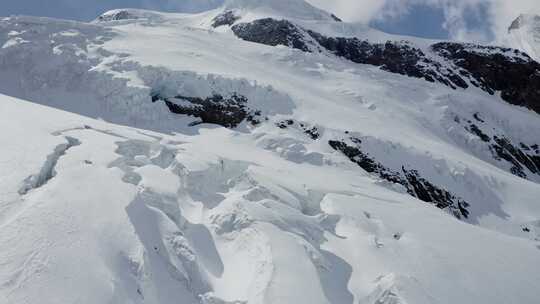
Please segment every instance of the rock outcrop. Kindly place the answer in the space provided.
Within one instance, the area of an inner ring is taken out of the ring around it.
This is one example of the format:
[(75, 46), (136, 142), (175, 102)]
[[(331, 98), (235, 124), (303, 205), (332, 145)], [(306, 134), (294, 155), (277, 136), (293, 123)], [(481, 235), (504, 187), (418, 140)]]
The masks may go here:
[(152, 102), (162, 101), (166, 104), (170, 111), (176, 114), (188, 115), (194, 117), (201, 119), (193, 125), (203, 123), (216, 124), (228, 128), (235, 128), (244, 121), (247, 121), (254, 125), (260, 124), (260, 112), (255, 110), (249, 109), (247, 105), (247, 98), (241, 95), (233, 94), (228, 98), (218, 94), (205, 98), (183, 96), (179, 95), (172, 97), (165, 97), (158, 94), (152, 94)]
[(467, 208), (471, 205), (452, 194), (448, 191), (435, 185), (420, 175), (419, 171), (412, 169), (408, 169), (403, 165), (400, 172), (389, 169), (361, 150), (362, 140), (355, 138), (351, 138), (351, 144), (341, 140), (332, 140), (328, 143), (333, 149), (342, 153), (351, 161), (369, 173), (377, 175), (380, 178), (389, 182), (402, 185), (406, 189), (408, 194), (417, 198), (422, 201), (432, 204), (441, 209), (447, 210), (453, 214), (457, 219), (468, 218), (470, 213)]
[(499, 91), (502, 99), (512, 104), (526, 107), (540, 113), (540, 64), (531, 59), (527, 54), (514, 49), (488, 46), (482, 46), (470, 44), (446, 42), (434, 44), (431, 48), (439, 55), (445, 58), (457, 66), (462, 69), (462, 74), (469, 79), (469, 82), (492, 95)]
[(411, 77), (423, 79), (430, 82), (438, 82), (454, 89), (475, 86), (493, 95), (500, 91), (502, 99), (514, 105), (523, 106), (540, 113), (540, 65), (523, 52), (508, 48), (460, 43), (443, 42), (434, 44), (425, 51), (406, 41), (388, 41), (384, 43), (374, 43), (356, 38), (330, 37), (297, 25), (287, 20), (280, 20), (266, 18), (247, 23), (242, 23), (232, 26), (233, 32), (240, 38), (247, 41), (273, 46), (282, 45), (308, 52), (327, 52), (357, 63), (377, 66), (386, 71)]
[(226, 11), (222, 13), (213, 18), (212, 23), (212, 27), (216, 28), (222, 26), (229, 25), (227, 26), (232, 26), (236, 21), (240, 19), (240, 17), (235, 14), (234, 11)]
[(273, 46), (282, 45), (308, 52), (313, 51), (316, 46), (315, 42), (311, 39), (307, 31), (286, 20), (278, 20), (270, 18), (264, 18), (248, 23), (242, 23), (234, 25), (232, 29), (236, 36), (244, 40), (257, 43)]

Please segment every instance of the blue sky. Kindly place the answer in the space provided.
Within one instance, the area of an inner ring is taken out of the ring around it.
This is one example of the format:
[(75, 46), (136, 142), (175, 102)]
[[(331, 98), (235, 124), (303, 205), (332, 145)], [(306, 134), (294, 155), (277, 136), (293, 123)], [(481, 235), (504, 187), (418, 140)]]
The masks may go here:
[(193, 10), (190, 3), (197, 1), (197, 6), (202, 7), (206, 6), (211, 7), (213, 2), (223, 1), (222, 0), (0, 0), (0, 16), (6, 16), (15, 14), (19, 14), (41, 16), (89, 21), (94, 19), (102, 13), (108, 10), (118, 8), (142, 8), (159, 10), (164, 11), (184, 11), (189, 12)]
[[(520, 9), (526, 12), (532, 9), (540, 9), (540, 0), (386, 0), (307, 0), (351, 21), (360, 21), (368, 23), (374, 27), (390, 33), (442, 39), (449, 38), (480, 40), (491, 40), (497, 30), (503, 31), (517, 15)], [(144, 8), (168, 11), (191, 11), (193, 2), (200, 7), (206, 6), (210, 7), (224, 0), (0, 0), (0, 16), (19, 14), (43, 16), (89, 21), (108, 9), (129, 7), (138, 8)], [(508, 7), (503, 7), (510, 1), (516, 10), (500, 18), (496, 14), (499, 5), (501, 12), (508, 12)], [(501, 21), (498, 30), (495, 26), (494, 18)], [(355, 18), (360, 20), (349, 20)]]
[[(443, 7), (423, 4), (413, 4), (408, 7), (406, 12), (393, 17), (381, 18), (375, 18), (369, 23), (374, 27), (389, 33), (410, 35), (428, 38), (441, 39), (456, 38), (454, 31), (459, 29), (454, 29), (449, 23), (448, 16)], [(464, 10), (461, 14), (459, 22), (462, 23), (463, 29), (476, 33), (476, 39), (488, 41), (494, 39), (494, 34), (491, 32), (487, 6), (480, 4), (474, 9)]]
[(444, 12), (440, 9), (424, 5), (416, 5), (409, 10), (406, 14), (392, 18), (376, 19), (370, 22), (371, 26), (372, 26), (386, 32), (396, 34), (401, 34), (418, 36), (427, 38), (442, 39), (449, 38), (449, 32), (442, 26), (445, 20)]

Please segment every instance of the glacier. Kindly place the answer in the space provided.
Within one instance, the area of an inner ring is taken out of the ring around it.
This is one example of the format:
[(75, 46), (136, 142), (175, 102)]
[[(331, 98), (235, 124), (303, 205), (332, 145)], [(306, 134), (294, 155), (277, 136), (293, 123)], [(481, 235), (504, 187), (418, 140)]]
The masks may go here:
[[(536, 96), (540, 65), (529, 49), (465, 44), (385, 34), (361, 24), (348, 23), (301, 0), (230, 0), (199, 13), (168, 13), (130, 9), (110, 10), (89, 23), (19, 15), (0, 19), (0, 174), (0, 303), (199, 303), (206, 304), (241, 303), (387, 303), (537, 303), (540, 259), (540, 105)], [(484, 60), (495, 64), (489, 71), (473, 63)], [(262, 34), (248, 25), (260, 25), (265, 19)]]

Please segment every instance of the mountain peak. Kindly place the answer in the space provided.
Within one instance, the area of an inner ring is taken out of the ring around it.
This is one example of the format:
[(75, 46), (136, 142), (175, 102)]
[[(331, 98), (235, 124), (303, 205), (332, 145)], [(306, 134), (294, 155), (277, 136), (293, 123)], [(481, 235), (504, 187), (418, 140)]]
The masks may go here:
[(537, 61), (540, 61), (540, 16), (531, 14), (522, 14), (513, 21), (508, 29), (507, 41), (510, 46), (521, 50), (527, 53), (532, 58)]
[(314, 20), (334, 20), (331, 14), (323, 10), (318, 8), (303, 0), (225, 0), (224, 5), (225, 9), (233, 9), (248, 10), (256, 14), (280, 16), (288, 18)]
[[(196, 7), (196, 4), (190, 5), (184, 4), (190, 9), (180, 9), (178, 13), (189, 13), (213, 10), (238, 11), (243, 15), (248, 15), (254, 18), (269, 17), (304, 20), (333, 21), (340, 21), (340, 19), (330, 13), (318, 8), (303, 0), (222, 0), (210, 1), (205, 2), (200, 7)], [(108, 11), (99, 16), (94, 22), (102, 22), (144, 19), (159, 20), (163, 15), (157, 12), (139, 9), (117, 9)], [(190, 3), (194, 1), (188, 1), (185, 3)]]
[(513, 21), (508, 29), (509, 32), (519, 29), (529, 24), (540, 23), (540, 16), (536, 15), (528, 14), (522, 14), (519, 16)]

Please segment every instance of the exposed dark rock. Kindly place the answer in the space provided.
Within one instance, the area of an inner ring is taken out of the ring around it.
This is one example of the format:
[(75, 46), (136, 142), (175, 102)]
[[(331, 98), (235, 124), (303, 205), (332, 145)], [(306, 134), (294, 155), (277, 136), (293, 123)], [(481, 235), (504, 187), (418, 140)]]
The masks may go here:
[[(257, 110), (253, 111), (250, 111), (247, 116), (246, 119), (251, 125), (256, 126), (260, 124), (261, 124), (261, 115), (262, 115), (261, 111)], [(267, 116), (264, 120), (268, 120)]]
[(294, 125), (294, 121), (291, 119), (287, 119), (289, 120), (285, 120), (280, 122), (276, 124), (279, 128), (284, 129), (288, 128), (290, 126)]
[(444, 42), (432, 45), (432, 49), (438, 54), (464, 70), (473, 85), (477, 86), (491, 94), (495, 94), (496, 91), (500, 91), (502, 99), (512, 104), (526, 107), (540, 113), (540, 64), (531, 59), (527, 54), (513, 49), (489, 46), (481, 46), (469, 44)]
[(539, 157), (525, 154), (522, 150), (517, 147), (513, 145), (509, 139), (503, 137), (499, 137), (495, 136), (494, 139), (495, 143), (492, 147), (496, 154), (496, 156), (512, 163), (513, 167), (511, 168), (511, 172), (516, 175), (521, 177), (526, 178), (526, 175), (523, 171), (523, 167), (525, 167), (535, 174), (539, 174), (540, 170), (539, 163), (535, 163), (535, 158)]
[(216, 28), (222, 26), (226, 25), (230, 26), (234, 24), (236, 21), (240, 19), (240, 17), (236, 15), (233, 11), (226, 11), (216, 16), (212, 21), (212, 27)]
[(409, 194), (425, 202), (431, 203), (441, 209), (445, 209), (451, 211), (454, 216), (458, 218), (468, 218), (469, 214), (468, 208), (469, 204), (463, 200), (456, 197), (447, 191), (436, 186), (420, 176), (419, 172), (415, 170), (408, 170), (402, 167), (402, 172), (396, 172), (387, 168), (382, 164), (378, 162), (362, 151), (360, 146), (361, 140), (352, 137), (351, 139), (355, 145), (350, 145), (343, 141), (329, 141), (329, 144), (333, 149), (342, 153), (359, 166), (369, 173), (376, 174), (381, 178), (393, 183), (400, 184), (406, 188)]
[(468, 218), (469, 214), (468, 208), (469, 204), (463, 200), (456, 197), (444, 189), (439, 188), (420, 176), (417, 170), (406, 170), (403, 166), (402, 170), (405, 175), (408, 182), (414, 191), (415, 196), (422, 201), (433, 203), (440, 209), (448, 209), (458, 218), (465, 217), (463, 218)]
[(398, 42), (387, 41), (385, 44), (377, 43), (371, 43), (367, 41), (356, 38), (327, 37), (313, 31), (308, 31), (311, 36), (323, 47), (337, 56), (342, 57), (357, 63), (377, 66), (386, 71), (418, 78), (422, 78), (430, 82), (438, 81), (453, 88), (459, 87), (464, 88), (468, 87), (467, 83), (457, 74), (450, 70), (445, 68), (439, 63), (430, 59), (419, 49), (404, 41)]
[(479, 113), (478, 112), (474, 114), (473, 117), (478, 121), (482, 123), (486, 122), (481, 118)]
[(540, 175), (540, 154), (537, 150), (533, 151), (534, 147), (538, 147), (538, 145), (534, 145), (530, 147), (524, 143), (520, 143), (519, 146), (513, 144), (511, 140), (503, 136), (494, 136), (493, 139), (487, 135), (476, 125), (471, 123), (467, 130), (478, 137), (483, 141), (489, 144), (490, 149), (494, 158), (499, 161), (503, 160), (509, 162), (511, 165), (510, 172), (515, 175), (523, 178), (527, 178), (527, 175), (524, 170), (526, 168), (534, 174)]
[(454, 89), (469, 87), (469, 83), (482, 89), (490, 94), (500, 91), (502, 99), (512, 104), (527, 107), (540, 113), (540, 65), (524, 53), (513, 49), (489, 46), (481, 46), (469, 44), (443, 42), (432, 45), (430, 50), (441, 57), (428, 56), (419, 48), (406, 41), (388, 41), (384, 43), (374, 43), (356, 38), (334, 37), (329, 37), (311, 30), (307, 30), (289, 21), (266, 18), (247, 23), (236, 24), (232, 28), (234, 32), (239, 38), (249, 41), (273, 46), (282, 45), (308, 52), (320, 52), (327, 51), (356, 63), (374, 65), (386, 71), (412, 77), (424, 79), (430, 82), (438, 82)]
[(304, 30), (290, 22), (286, 20), (278, 20), (270, 18), (256, 20), (250, 23), (242, 23), (234, 25), (232, 29), (236, 36), (244, 40), (257, 43), (273, 46), (282, 45), (301, 50), (306, 52), (310, 52), (309, 41), (308, 36)]
[(320, 135), (319, 131), (317, 127), (311, 127), (313, 128), (308, 128), (304, 129), (304, 131), (311, 139), (316, 140), (320, 137)]
[(207, 123), (220, 125), (229, 128), (235, 128), (245, 120), (255, 125), (260, 123), (259, 117), (261, 116), (260, 111), (254, 111), (249, 109), (247, 105), (247, 98), (236, 94), (231, 95), (230, 97), (226, 98), (218, 94), (206, 98), (194, 97), (190, 97), (179, 95), (169, 98), (161, 96), (158, 94), (152, 94), (152, 102), (160, 101), (164, 101), (170, 111), (176, 114), (182, 114), (200, 118), (200, 123)]
[(114, 13), (103, 15), (98, 17), (98, 20), (101, 22), (115, 21), (124, 20), (132, 20), (139, 19), (139, 17), (130, 13), (131, 12), (123, 10)]
[[(527, 16), (522, 14), (513, 21), (508, 29), (508, 33), (509, 33), (520, 28), (527, 23)], [(531, 17), (534, 19), (530, 20), (533, 23), (540, 23), (540, 16), (536, 15)]]
[(513, 21), (508, 29), (509, 34), (512, 30), (515, 30), (521, 28), (523, 21), (524, 17), (525, 16), (521, 15)]
[(491, 140), (491, 138), (480, 130), (480, 129), (477, 125), (473, 124), (471, 124), (469, 128), (469, 131), (474, 134), (478, 136), (482, 141), (486, 142), (490, 142)]
[[(342, 152), (346, 156), (353, 162), (369, 173), (373, 173), (390, 182), (404, 185), (407, 183), (400, 174), (392, 171), (386, 168), (381, 164), (377, 162), (366, 154), (361, 151), (358, 147), (352, 146), (342, 141), (329, 141), (329, 144), (334, 150)], [(357, 145), (361, 145), (361, 141), (359, 139), (355, 139)]]
[(523, 143), (520, 143), (520, 147), (524, 150), (526, 151), (530, 151), (531, 149), (530, 147)]
[(307, 52), (321, 51), (325, 50), (356, 63), (378, 66), (386, 71), (423, 79), (432, 82), (438, 81), (453, 88), (467, 88), (468, 84), (460, 75), (449, 69), (445, 68), (442, 64), (431, 59), (418, 48), (405, 41), (398, 42), (374, 43), (356, 38), (328, 37), (311, 30), (306, 30), (286, 20), (277, 20), (270, 18), (266, 18), (247, 23), (238, 24), (233, 27), (234, 34), (244, 40), (273, 46), (284, 45)]
[(342, 19), (341, 19), (334, 14), (331, 14), (331, 18), (335, 21), (339, 22), (343, 22)]
[[(318, 128), (313, 126), (314, 127), (311, 127), (304, 123), (300, 123), (298, 124), (302, 131), (311, 138), (311, 139), (316, 140), (320, 138), (320, 133)], [(282, 129), (288, 129), (286, 128), (296, 125), (295, 121), (291, 119), (288, 119), (277, 123), (276, 126)]]

